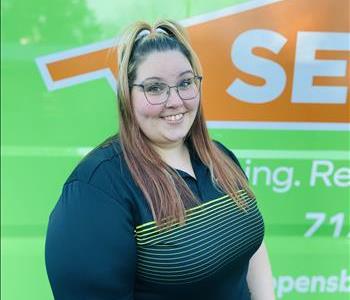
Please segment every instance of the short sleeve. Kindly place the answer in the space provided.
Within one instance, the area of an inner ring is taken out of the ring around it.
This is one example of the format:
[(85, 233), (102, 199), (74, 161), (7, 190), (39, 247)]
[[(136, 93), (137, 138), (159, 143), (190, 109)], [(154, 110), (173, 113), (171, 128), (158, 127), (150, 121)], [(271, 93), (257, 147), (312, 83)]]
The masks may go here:
[(235, 162), (235, 163), (242, 171), (248, 182), (249, 180), (242, 167), (238, 159), (232, 151), (226, 147), (221, 143), (215, 140), (216, 141), (213, 141), (219, 148), (220, 149)]
[(92, 185), (79, 181), (73, 181), (65, 185), (60, 198), (50, 216), (45, 243), (45, 259), (48, 276), (55, 299), (61, 300), (76, 299), (107, 300), (112, 299), (133, 300), (133, 292), (136, 263), (136, 246), (134, 238), (133, 217), (123, 205)]

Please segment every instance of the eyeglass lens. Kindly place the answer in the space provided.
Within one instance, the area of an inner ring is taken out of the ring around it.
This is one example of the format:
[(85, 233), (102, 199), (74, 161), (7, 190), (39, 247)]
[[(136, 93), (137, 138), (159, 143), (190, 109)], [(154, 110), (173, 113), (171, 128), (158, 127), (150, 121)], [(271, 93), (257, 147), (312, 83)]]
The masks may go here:
[[(148, 100), (151, 104), (160, 104), (166, 102), (170, 94), (170, 89), (169, 85), (161, 82), (155, 83), (148, 83), (144, 85), (144, 89), (145, 95)], [(179, 96), (182, 100), (191, 100), (197, 96), (200, 88), (200, 79), (196, 77), (184, 79), (175, 87)]]

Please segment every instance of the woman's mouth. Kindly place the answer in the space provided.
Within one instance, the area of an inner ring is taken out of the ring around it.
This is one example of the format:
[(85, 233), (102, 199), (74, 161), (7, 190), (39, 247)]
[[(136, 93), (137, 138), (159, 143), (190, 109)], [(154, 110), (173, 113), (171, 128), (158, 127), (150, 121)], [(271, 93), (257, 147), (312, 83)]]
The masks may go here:
[(164, 117), (163, 118), (168, 122), (177, 122), (183, 119), (184, 115), (183, 113), (178, 113), (180, 114), (171, 115)]
[(184, 118), (185, 114), (186, 113), (178, 113), (180, 114), (171, 115), (163, 117), (160, 117), (164, 120), (169, 124), (178, 124), (182, 122)]

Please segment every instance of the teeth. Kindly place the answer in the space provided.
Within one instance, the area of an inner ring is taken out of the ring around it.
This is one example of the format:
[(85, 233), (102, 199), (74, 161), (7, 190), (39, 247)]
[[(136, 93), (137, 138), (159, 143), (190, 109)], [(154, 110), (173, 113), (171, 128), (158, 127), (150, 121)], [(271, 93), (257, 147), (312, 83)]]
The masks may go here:
[(170, 121), (175, 121), (180, 120), (183, 116), (183, 114), (178, 114), (176, 115), (167, 116), (166, 115), (165, 120)]

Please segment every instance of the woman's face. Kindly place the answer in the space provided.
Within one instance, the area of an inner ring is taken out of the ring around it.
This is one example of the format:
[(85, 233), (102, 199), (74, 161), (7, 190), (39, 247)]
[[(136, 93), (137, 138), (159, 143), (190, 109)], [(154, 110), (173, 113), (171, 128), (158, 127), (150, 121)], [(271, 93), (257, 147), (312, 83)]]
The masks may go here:
[[(160, 146), (167, 146), (182, 143), (184, 139), (191, 127), (195, 118), (199, 104), (200, 92), (193, 100), (182, 100), (177, 93), (175, 88), (171, 88), (168, 100), (163, 104), (157, 105), (153, 105), (148, 102), (143, 91), (142, 87), (134, 86), (131, 93), (132, 106), (138, 123), (143, 132), (153, 144)], [(160, 52), (153, 52), (147, 56), (137, 68), (135, 84), (142, 84), (151, 87), (157, 87), (159, 83), (165, 83), (170, 86), (174, 86), (181, 83), (185, 83), (194, 76), (192, 68), (188, 60), (180, 51), (174, 50)]]

